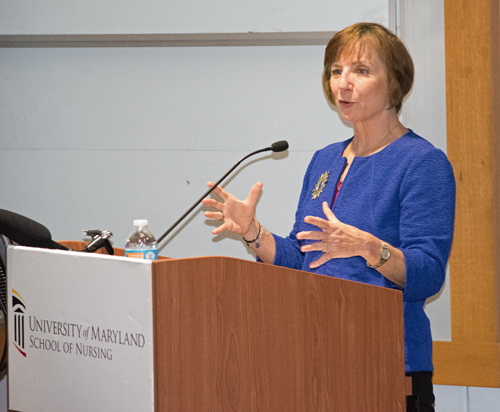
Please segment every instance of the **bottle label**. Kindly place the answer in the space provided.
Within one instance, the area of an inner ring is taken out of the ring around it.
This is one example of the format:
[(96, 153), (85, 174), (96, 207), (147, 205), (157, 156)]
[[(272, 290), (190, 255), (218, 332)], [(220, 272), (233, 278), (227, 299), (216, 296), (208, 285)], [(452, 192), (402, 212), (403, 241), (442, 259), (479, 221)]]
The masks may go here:
[(151, 260), (157, 260), (158, 256), (158, 252), (157, 249), (148, 249), (138, 250), (126, 249), (125, 251), (125, 255), (126, 257), (142, 259)]

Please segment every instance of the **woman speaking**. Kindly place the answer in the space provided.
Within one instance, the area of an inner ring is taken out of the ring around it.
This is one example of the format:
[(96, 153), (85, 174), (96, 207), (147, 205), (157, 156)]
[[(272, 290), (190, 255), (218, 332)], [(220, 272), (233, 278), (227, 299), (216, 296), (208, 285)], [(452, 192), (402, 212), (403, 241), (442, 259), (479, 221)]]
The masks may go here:
[(206, 198), (203, 203), (217, 210), (204, 213), (206, 217), (224, 221), (212, 234), (228, 231), (239, 233), (261, 261), (272, 264), (384, 287), (402, 290), (404, 303), (405, 359), (406, 374), (412, 376), (414, 393), (420, 397), (420, 411), (433, 411), (434, 398), (432, 384), (432, 341), (429, 321), (423, 309), (425, 300), (439, 291), (443, 284), (453, 236), (455, 201), (455, 182), (452, 168), (444, 153), (403, 125), (397, 118), (404, 98), (413, 84), (414, 69), (411, 57), (402, 42), (384, 26), (371, 23), (358, 23), (337, 33), (327, 45), (324, 58), (323, 87), (329, 101), (337, 107), (341, 116), (353, 124), (354, 136), (346, 141), (329, 145), (315, 153), (306, 171), (292, 232), (285, 238), (270, 233), (256, 217), (256, 202), (263, 185), (259, 182), (252, 187), (247, 198), (241, 201), (218, 186), (215, 191), (224, 201)]

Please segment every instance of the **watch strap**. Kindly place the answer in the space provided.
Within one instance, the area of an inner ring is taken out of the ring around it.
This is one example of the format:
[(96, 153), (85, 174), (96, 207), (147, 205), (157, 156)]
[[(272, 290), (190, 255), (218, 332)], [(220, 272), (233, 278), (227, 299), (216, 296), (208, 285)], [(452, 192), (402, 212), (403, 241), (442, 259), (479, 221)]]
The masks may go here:
[[(382, 244), (382, 248), (380, 252), (380, 256), (381, 256), (380, 260), (374, 265), (372, 265), (367, 262), (367, 266), (371, 268), (376, 269), (382, 266), (390, 257), (389, 245), (387, 243), (383, 242)], [(385, 254), (388, 257), (384, 257)]]

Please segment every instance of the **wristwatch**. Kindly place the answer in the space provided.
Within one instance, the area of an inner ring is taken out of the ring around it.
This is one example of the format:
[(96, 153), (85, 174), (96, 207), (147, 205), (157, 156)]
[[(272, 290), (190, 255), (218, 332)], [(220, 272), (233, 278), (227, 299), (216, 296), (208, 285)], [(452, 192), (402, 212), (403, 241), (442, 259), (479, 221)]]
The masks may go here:
[(374, 269), (378, 268), (381, 266), (390, 258), (391, 254), (389, 249), (389, 245), (384, 242), (382, 244), (382, 248), (380, 252), (380, 254), (381, 258), (379, 262), (374, 265), (372, 265), (367, 262), (367, 266)]

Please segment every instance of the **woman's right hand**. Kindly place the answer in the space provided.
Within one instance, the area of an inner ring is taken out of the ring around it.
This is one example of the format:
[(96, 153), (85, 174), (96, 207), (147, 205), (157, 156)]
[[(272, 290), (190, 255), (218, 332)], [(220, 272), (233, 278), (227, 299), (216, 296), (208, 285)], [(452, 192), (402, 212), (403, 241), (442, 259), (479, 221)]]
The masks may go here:
[[(256, 205), (258, 198), (263, 186), (262, 182), (257, 182), (251, 189), (249, 194), (245, 200), (241, 201), (231, 194), (225, 191), (222, 187), (218, 186), (213, 191), (222, 198), (224, 202), (220, 202), (212, 198), (206, 198), (202, 200), (203, 204), (218, 210), (219, 211), (208, 211), (204, 213), (205, 217), (216, 220), (221, 220), (223, 223), (211, 232), (216, 235), (226, 231), (230, 231), (244, 236), (253, 230), (252, 223), (255, 217), (256, 209)], [(214, 182), (207, 182), (208, 187), (213, 187)]]

